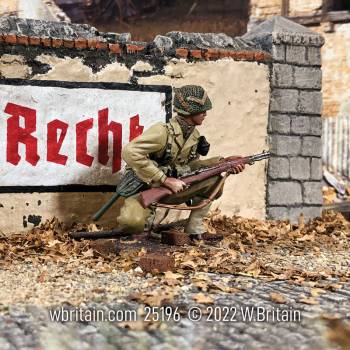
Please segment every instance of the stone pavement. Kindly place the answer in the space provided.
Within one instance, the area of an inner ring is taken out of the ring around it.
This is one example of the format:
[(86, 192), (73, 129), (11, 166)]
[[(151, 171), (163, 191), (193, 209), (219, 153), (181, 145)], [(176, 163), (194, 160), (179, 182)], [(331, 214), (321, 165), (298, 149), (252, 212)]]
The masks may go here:
[[(27, 349), (77, 349), (81, 350), (112, 349), (214, 349), (314, 349), (320, 350), (341, 348), (329, 343), (325, 336), (326, 322), (320, 315), (336, 315), (344, 320), (350, 321), (350, 283), (342, 283), (342, 289), (330, 289), (315, 298), (320, 304), (312, 305), (299, 302), (303, 296), (309, 296), (310, 288), (281, 281), (268, 282), (243, 276), (236, 277), (225, 276), (232, 279), (234, 287), (250, 284), (250, 289), (230, 294), (216, 294), (214, 303), (210, 305), (194, 304), (192, 297), (199, 291), (194, 287), (187, 285), (182, 287), (183, 293), (172, 305), (173, 311), (177, 307), (182, 319), (178, 322), (170, 321), (155, 329), (135, 329), (140, 322), (136, 322), (132, 329), (126, 329), (109, 322), (50, 322), (47, 309), (27, 305), (25, 311), (15, 307), (10, 307), (7, 313), (0, 316), (0, 350)], [(86, 307), (108, 310), (136, 310), (141, 306), (136, 303), (121, 301), (111, 304), (92, 303)], [(290, 322), (277, 322), (276, 310), (289, 310), (300, 312), (301, 318), (295, 317), (295, 321), (289, 317)], [(232, 321), (215, 322), (211, 307), (217, 310), (230, 310), (229, 315)], [(203, 319), (197, 322), (188, 319), (188, 310), (194, 306), (201, 306)], [(271, 301), (270, 292), (278, 293), (285, 298), (286, 304), (277, 304)], [(266, 310), (274, 311), (275, 321), (274, 323), (270, 312), (270, 320), (259, 322), (253, 319), (267, 317)], [(254, 310), (253, 316), (250, 321), (245, 310)], [(223, 276), (210, 274), (210, 278), (219, 281)], [(259, 316), (256, 310), (265, 310)], [(243, 321), (244, 316), (249, 319)]]

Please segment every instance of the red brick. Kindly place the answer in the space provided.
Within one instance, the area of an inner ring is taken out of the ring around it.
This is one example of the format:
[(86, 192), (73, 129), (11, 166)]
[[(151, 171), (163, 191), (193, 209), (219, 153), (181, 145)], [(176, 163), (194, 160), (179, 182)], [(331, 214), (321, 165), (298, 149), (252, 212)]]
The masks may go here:
[(98, 39), (94, 38), (91, 38), (87, 40), (88, 48), (92, 49), (96, 48), (97, 42), (98, 44)]
[(189, 53), (188, 49), (184, 48), (177, 48), (176, 51), (176, 56), (183, 58), (187, 58), (188, 57), (188, 53)]
[(0, 42), (4, 42), (5, 40), (4, 39), (4, 35), (2, 34), (0, 34)]
[(96, 49), (107, 50), (108, 48), (108, 43), (106, 42), (101, 41), (97, 41), (96, 45)]
[(52, 41), (52, 47), (57, 48), (62, 47), (63, 45), (63, 39), (61, 39), (53, 38)]
[(233, 58), (234, 59), (238, 58), (237, 57), (237, 51), (233, 51), (233, 50), (229, 52), (229, 57)]
[(255, 58), (255, 52), (253, 51), (245, 51), (245, 59), (248, 60), (254, 60)]
[(88, 46), (87, 39), (81, 38), (79, 38), (74, 40), (75, 42), (75, 47), (78, 49), (86, 49)]
[(235, 59), (242, 60), (249, 60), (249, 59), (253, 60), (254, 58), (254, 52), (252, 51), (232, 51), (231, 55), (229, 55)]
[(161, 243), (179, 246), (188, 245), (192, 242), (191, 241), (189, 237), (186, 233), (180, 231), (174, 230), (170, 230), (168, 231), (163, 231), (161, 234)]
[(68, 40), (64, 39), (63, 42), (63, 46), (67, 48), (74, 48), (75, 44), (74, 40)]
[(145, 46), (132, 44), (128, 44), (126, 45), (127, 51), (127, 53), (137, 53), (145, 49)]
[(202, 57), (202, 51), (200, 50), (190, 50), (190, 56), (194, 58), (201, 59)]
[(175, 266), (175, 262), (174, 258), (169, 256), (157, 254), (148, 254), (140, 258), (139, 266), (140, 264), (140, 266), (144, 272), (160, 272), (171, 271), (173, 270)]
[(245, 55), (243, 51), (236, 51), (235, 54), (235, 58), (240, 60), (244, 60), (245, 59)]
[(41, 38), (40, 43), (41, 41), (41, 45), (43, 45), (45, 47), (51, 47), (52, 45), (52, 39), (50, 38)]
[(17, 36), (17, 42), (18, 44), (28, 46), (29, 44), (29, 40), (28, 36)]
[(15, 34), (5, 34), (4, 37), (4, 41), (9, 44), (16, 44), (17, 42), (17, 38)]
[(29, 45), (37, 46), (40, 45), (41, 41), (41, 39), (37, 37), (29, 37)]
[(219, 57), (222, 58), (231, 57), (231, 50), (227, 50), (223, 49), (221, 50), (219, 50)]
[(269, 61), (271, 59), (271, 55), (268, 54), (263, 52), (255, 52), (255, 53), (254, 57), (256, 61), (261, 62)]
[(121, 53), (121, 49), (119, 44), (111, 44), (107, 45), (109, 46), (109, 51), (116, 54), (120, 54)]
[(101, 255), (117, 254), (119, 253), (119, 249), (117, 247), (117, 240), (115, 239), (96, 239), (98, 240), (91, 241), (89, 242), (90, 248), (91, 248), (96, 252)]
[(216, 49), (212, 49), (210, 48), (204, 53), (204, 57), (206, 60), (215, 59), (219, 58), (219, 55), (221, 50)]

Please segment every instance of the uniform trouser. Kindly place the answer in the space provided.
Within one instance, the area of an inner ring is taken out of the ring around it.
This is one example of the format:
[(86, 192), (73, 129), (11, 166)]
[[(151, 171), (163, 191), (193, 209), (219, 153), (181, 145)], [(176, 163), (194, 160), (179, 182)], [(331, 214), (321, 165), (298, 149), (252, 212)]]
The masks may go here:
[[(150, 216), (152, 216), (152, 210), (143, 208), (140, 202), (139, 196), (137, 193), (136, 195), (126, 198), (122, 206), (117, 220), (120, 227), (129, 232), (142, 232)], [(221, 179), (219, 175), (192, 185), (189, 189), (188, 189), (176, 194), (172, 194), (162, 201), (161, 203), (170, 204), (180, 204), (192, 200), (191, 205), (197, 205), (203, 200), (208, 198), (216, 188)], [(189, 234), (200, 234), (206, 231), (205, 227), (203, 224), (203, 219), (208, 213), (212, 204), (210, 203), (203, 208), (191, 210), (188, 222), (185, 228), (185, 232)], [(219, 191), (215, 198), (219, 198), (223, 191)]]

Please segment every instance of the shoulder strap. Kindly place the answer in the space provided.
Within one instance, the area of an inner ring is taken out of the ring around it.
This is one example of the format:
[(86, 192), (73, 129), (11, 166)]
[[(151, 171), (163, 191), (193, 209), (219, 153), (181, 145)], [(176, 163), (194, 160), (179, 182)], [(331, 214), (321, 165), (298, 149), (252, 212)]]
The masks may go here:
[(161, 165), (165, 165), (171, 161), (171, 151), (172, 145), (174, 138), (175, 132), (171, 124), (170, 123), (166, 123), (165, 125), (167, 129), (167, 138), (165, 147), (163, 153), (160, 158), (156, 161)]

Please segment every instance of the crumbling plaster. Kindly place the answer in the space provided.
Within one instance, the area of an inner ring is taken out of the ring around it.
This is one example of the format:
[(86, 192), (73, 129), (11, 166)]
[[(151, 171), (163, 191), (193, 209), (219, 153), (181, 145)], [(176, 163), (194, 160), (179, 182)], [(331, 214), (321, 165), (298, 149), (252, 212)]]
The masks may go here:
[(36, 60), (42, 63), (47, 64), (52, 68), (47, 74), (38, 74), (32, 77), (33, 79), (44, 80), (61, 80), (65, 81), (98, 82), (104, 81), (105, 82), (114, 82), (127, 83), (130, 76), (130, 70), (124, 65), (117, 62), (107, 65), (99, 71), (94, 74), (91, 67), (85, 66), (81, 58), (71, 58), (69, 57), (61, 58), (49, 55), (41, 55)]
[(32, 71), (30, 67), (29, 66), (25, 64), (25, 59), (23, 56), (19, 55), (13, 55), (5, 54), (0, 57), (0, 77), (5, 78), (16, 78), (27, 79), (30, 75)]

